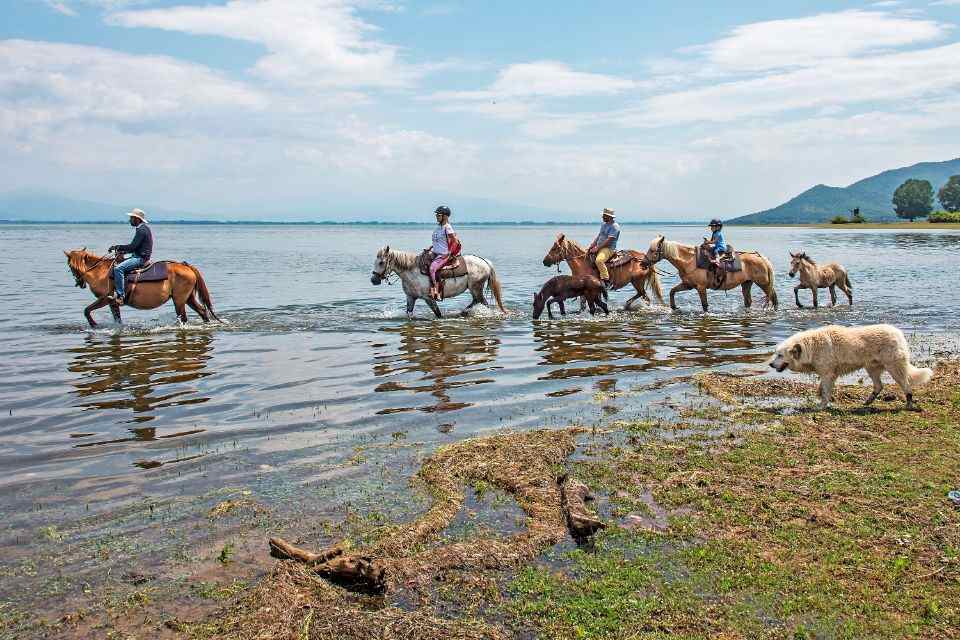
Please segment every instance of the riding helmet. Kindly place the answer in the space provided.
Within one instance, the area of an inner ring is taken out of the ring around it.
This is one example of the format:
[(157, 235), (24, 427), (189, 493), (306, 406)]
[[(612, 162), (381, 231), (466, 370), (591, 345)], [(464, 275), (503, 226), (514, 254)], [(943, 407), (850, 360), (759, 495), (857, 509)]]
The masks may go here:
[(709, 224), (708, 226), (711, 227), (717, 226), (722, 228), (723, 224), (721, 220), (717, 219), (712, 219)]
[(435, 210), (435, 214), (440, 214), (448, 216), (452, 215), (451, 209), (444, 205), (439, 205)]

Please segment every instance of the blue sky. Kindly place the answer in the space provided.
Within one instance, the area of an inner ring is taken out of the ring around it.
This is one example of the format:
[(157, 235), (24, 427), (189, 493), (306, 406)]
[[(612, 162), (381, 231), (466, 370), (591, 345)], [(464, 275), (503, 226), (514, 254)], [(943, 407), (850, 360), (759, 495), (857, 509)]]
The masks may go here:
[(140, 203), (209, 215), (332, 218), (428, 219), (436, 200), (449, 201), (466, 219), (509, 214), (489, 201), (590, 217), (606, 205), (630, 219), (695, 219), (742, 214), (775, 205), (818, 182), (841, 185), (888, 168), (959, 156), (960, 0), (864, 2), (723, 2), (555, 2), (351, 0), (6, 0), (0, 34), (0, 128), (7, 143), (0, 148), (0, 190), (42, 189), (90, 200)]

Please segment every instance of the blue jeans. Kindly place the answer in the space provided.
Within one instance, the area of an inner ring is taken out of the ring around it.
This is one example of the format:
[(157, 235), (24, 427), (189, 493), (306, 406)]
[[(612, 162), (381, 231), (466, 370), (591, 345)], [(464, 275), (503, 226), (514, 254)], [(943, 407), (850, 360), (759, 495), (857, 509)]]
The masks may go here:
[(125, 293), (124, 289), (126, 272), (142, 267), (144, 263), (143, 259), (137, 256), (133, 256), (114, 266), (115, 289), (117, 297), (121, 299), (125, 299)]

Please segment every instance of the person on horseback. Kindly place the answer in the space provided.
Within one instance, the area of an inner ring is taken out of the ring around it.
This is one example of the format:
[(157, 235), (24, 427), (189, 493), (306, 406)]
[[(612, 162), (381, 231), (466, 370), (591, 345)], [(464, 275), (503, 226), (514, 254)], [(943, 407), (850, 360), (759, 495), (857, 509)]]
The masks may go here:
[(430, 274), (431, 288), (430, 293), (434, 300), (441, 300), (440, 283), (437, 276), (438, 271), (444, 267), (450, 259), (460, 255), (461, 247), (453, 228), (449, 223), (452, 213), (449, 207), (441, 205), (434, 209), (438, 227), (433, 231), (431, 251), (435, 256), (430, 266)]
[(602, 214), (603, 223), (597, 236), (588, 249), (588, 254), (596, 254), (595, 261), (600, 278), (606, 288), (610, 288), (610, 277), (608, 269), (605, 263), (612, 257), (616, 249), (621, 227), (615, 221), (615, 211), (604, 207)]
[(148, 263), (152, 254), (153, 242), (153, 236), (144, 211), (136, 208), (128, 213), (130, 225), (137, 229), (131, 242), (125, 245), (113, 245), (107, 250), (119, 254), (131, 254), (130, 256), (118, 264), (114, 265), (114, 272), (115, 290), (111, 297), (111, 301), (117, 305), (123, 305), (125, 300), (125, 277), (127, 272), (140, 268)]
[(717, 219), (712, 219), (709, 224), (712, 234), (710, 239), (707, 244), (711, 252), (711, 260), (718, 272), (722, 271), (722, 266), (720, 262), (721, 255), (726, 253), (728, 249), (722, 231), (723, 224), (721, 220)]

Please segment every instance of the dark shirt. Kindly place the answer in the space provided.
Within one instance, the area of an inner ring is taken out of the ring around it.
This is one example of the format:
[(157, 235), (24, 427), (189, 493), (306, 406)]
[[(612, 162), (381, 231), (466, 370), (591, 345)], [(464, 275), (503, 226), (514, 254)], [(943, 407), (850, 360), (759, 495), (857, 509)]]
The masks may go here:
[(152, 231), (146, 223), (141, 223), (136, 228), (135, 234), (130, 244), (117, 246), (117, 251), (123, 253), (136, 255), (142, 259), (145, 263), (149, 261), (152, 253), (153, 241)]

